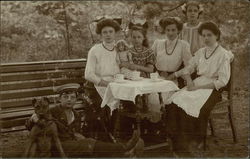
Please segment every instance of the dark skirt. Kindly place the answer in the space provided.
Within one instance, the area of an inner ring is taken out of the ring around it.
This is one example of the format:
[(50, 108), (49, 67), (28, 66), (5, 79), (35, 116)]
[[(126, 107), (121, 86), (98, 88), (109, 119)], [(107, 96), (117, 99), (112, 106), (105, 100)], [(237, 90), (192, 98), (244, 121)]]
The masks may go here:
[(213, 91), (208, 99), (201, 109), (200, 112), (198, 119), (189, 115), (182, 109), (173, 103), (169, 105), (166, 106), (166, 125), (167, 133), (172, 140), (173, 142), (173, 149), (177, 151), (178, 150), (182, 150), (187, 148), (189, 142), (194, 141), (198, 143), (202, 142), (206, 136), (208, 121), (211, 110), (214, 108), (215, 104), (221, 100), (220, 92), (213, 90)]

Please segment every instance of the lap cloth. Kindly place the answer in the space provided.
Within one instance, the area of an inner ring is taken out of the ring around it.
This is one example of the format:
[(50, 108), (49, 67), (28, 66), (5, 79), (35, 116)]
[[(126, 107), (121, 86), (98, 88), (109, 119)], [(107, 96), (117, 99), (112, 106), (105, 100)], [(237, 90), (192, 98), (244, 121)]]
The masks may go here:
[(167, 132), (170, 138), (172, 138), (173, 142), (173, 149), (176, 151), (182, 151), (187, 148), (187, 143), (188, 143), (192, 140), (193, 140), (199, 143), (203, 141), (203, 140), (206, 135), (208, 120), (211, 111), (217, 102), (219, 102), (221, 98), (220, 99), (220, 94), (217, 90), (213, 90), (211, 94), (205, 103), (202, 107), (199, 114), (198, 118), (193, 117), (187, 114), (184, 110), (173, 103), (169, 105), (166, 106), (166, 120)]

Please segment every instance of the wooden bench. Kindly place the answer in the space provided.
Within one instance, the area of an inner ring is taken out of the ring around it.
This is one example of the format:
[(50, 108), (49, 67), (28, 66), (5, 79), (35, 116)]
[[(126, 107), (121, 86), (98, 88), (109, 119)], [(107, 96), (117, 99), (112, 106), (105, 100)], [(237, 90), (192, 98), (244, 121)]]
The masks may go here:
[[(31, 104), (31, 99), (44, 96), (50, 97), (49, 98), (52, 103), (56, 103), (57, 94), (52, 90), (60, 85), (68, 83), (76, 83), (83, 84), (84, 80), (83, 76), (86, 63), (86, 59), (77, 59), (75, 60), (69, 60), (47, 61), (32, 62), (18, 63), (9, 63), (0, 65), (0, 82), (1, 80), (0, 89), (0, 111), (1, 109), (0, 118), (1, 132), (6, 132), (23, 130), (25, 129), (24, 125), (27, 118), (30, 117), (34, 110)], [(80, 101), (76, 104), (76, 108), (80, 109), (82, 106)]]

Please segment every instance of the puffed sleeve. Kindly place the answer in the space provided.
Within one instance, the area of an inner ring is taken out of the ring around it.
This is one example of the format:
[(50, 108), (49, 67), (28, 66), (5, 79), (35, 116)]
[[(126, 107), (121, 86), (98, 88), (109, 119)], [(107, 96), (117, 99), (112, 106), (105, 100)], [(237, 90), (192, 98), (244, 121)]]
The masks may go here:
[(85, 70), (85, 79), (89, 81), (94, 83), (94, 84), (98, 85), (101, 80), (101, 78), (100, 77), (96, 75), (95, 70), (96, 70), (97, 58), (95, 54), (94, 45), (94, 47), (91, 48), (88, 54), (87, 62)]
[(231, 54), (233, 53), (229, 52), (225, 54), (228, 54), (226, 55), (225, 55), (222, 61), (222, 62), (219, 67), (218, 72), (218, 79), (217, 79), (213, 82), (216, 89), (217, 90), (218, 90), (223, 87), (226, 86), (229, 81), (231, 73), (231, 69), (230, 64), (233, 58), (233, 57)]

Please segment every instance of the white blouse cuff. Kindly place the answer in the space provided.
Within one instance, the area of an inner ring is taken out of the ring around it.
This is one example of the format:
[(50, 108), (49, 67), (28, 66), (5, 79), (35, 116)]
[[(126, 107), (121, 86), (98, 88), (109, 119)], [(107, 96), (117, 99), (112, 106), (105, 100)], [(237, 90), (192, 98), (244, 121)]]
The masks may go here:
[(218, 80), (216, 80), (213, 82), (215, 87), (217, 91), (221, 88), (225, 86), (226, 85), (222, 82)]

